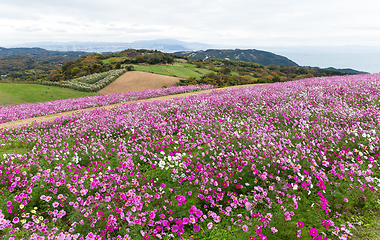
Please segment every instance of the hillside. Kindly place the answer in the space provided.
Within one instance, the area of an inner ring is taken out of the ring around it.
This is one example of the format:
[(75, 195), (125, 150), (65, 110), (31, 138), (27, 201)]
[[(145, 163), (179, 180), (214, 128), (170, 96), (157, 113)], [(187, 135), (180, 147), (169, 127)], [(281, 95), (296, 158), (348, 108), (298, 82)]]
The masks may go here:
[(283, 82), (292, 81), (304, 78), (320, 77), (325, 76), (330, 76), (345, 75), (347, 74), (338, 71), (319, 69), (313, 69), (305, 67), (271, 65), (265, 66), (261, 64), (251, 62), (216, 59), (212, 59), (204, 61), (200, 60), (194, 61), (190, 59), (189, 61), (197, 66), (199, 70), (204, 69), (209, 70), (213, 70), (213, 72), (204, 73), (199, 79), (192, 77), (180, 80), (180, 85), (207, 84), (212, 84), (221, 87), (239, 85), (258, 83), (264, 83)]
[(291, 60), (283, 56), (277, 55), (273, 53), (254, 49), (242, 50), (238, 49), (232, 50), (226, 50), (210, 49), (205, 51), (202, 50), (198, 51), (187, 51), (175, 52), (174, 54), (183, 56), (187, 56), (194, 60), (202, 59), (203, 61), (213, 59), (219, 59), (236, 60), (241, 61), (258, 63), (264, 65), (271, 65), (298, 66), (298, 64)]
[(66, 62), (74, 60), (81, 56), (87, 55), (90, 53), (82, 52), (68, 52), (50, 51), (40, 48), (4, 48), (0, 47), (0, 75), (6, 75), (9, 80), (22, 81), (35, 81), (39, 78), (45, 77), (53, 70), (58, 70), (60, 66), (66, 63)]
[[(80, 55), (79, 52), (70, 52), (71, 56), (61, 55), (65, 53), (44, 50), (39, 48), (27, 49), (3, 49), (1, 54), (14, 54), (0, 57), (0, 75), (7, 75), (5, 81), (12, 82), (32, 81), (55, 86), (67, 87), (83, 91), (98, 91), (102, 87), (80, 87), (76, 84), (72, 84), (71, 80), (95, 74), (104, 73), (123, 68), (154, 73), (182, 78), (180, 85), (207, 84), (213, 84), (219, 87), (245, 84), (260, 83), (281, 82), (313, 77), (339, 75), (344, 73), (332, 70), (314, 69), (299, 66), (294, 62), (284, 57), (268, 52), (256, 50), (211, 50), (194, 52), (188, 56), (184, 54), (169, 54), (155, 50), (137, 49), (129, 49), (114, 53), (96, 53)], [(92, 83), (99, 81), (99, 76), (95, 75), (96, 80), (84, 80)], [(103, 88), (115, 79), (111, 80), (107, 78), (106, 84), (101, 84)], [(203, 55), (204, 61), (199, 58)], [(101, 74), (102, 78), (107, 75)], [(197, 59), (196, 62), (190, 58)]]
[(0, 75), (6, 75), (6, 80), (16, 82), (44, 80), (53, 81), (64, 81), (79, 77), (85, 76), (90, 74), (104, 72), (114, 69), (119, 69), (121, 64), (130, 63), (134, 64), (139, 63), (153, 64), (164, 63), (171, 63), (174, 58), (169, 54), (157, 51), (141, 49), (141, 50), (129, 49), (115, 53), (107, 53), (101, 54), (97, 53), (77, 52), (66, 52), (50, 51), (39, 48), (0, 48)]

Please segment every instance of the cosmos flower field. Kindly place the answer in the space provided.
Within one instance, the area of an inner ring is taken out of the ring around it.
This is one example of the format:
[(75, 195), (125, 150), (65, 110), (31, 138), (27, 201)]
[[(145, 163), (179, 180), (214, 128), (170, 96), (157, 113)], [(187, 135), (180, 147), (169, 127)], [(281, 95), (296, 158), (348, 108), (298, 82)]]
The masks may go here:
[(193, 85), (189, 86), (176, 86), (167, 88), (155, 89), (140, 91), (121, 93), (97, 96), (76, 98), (72, 99), (58, 100), (49, 102), (35, 103), (23, 104), (12, 106), (0, 107), (0, 123), (2, 123), (40, 116), (43, 116), (58, 113), (83, 109), (102, 106), (130, 101), (145, 99), (163, 96), (197, 91), (215, 88), (213, 85)]
[(373, 212), (380, 208), (379, 191), (380, 178), (379, 167), (380, 74), (305, 79), (297, 81), (231, 89), (164, 101), (154, 101), (125, 104), (111, 110), (100, 109), (62, 117), (50, 123), (41, 123), (0, 132), (3, 155), (0, 166), (0, 233), (7, 239), (248, 239), (349, 239), (357, 227), (367, 222)]

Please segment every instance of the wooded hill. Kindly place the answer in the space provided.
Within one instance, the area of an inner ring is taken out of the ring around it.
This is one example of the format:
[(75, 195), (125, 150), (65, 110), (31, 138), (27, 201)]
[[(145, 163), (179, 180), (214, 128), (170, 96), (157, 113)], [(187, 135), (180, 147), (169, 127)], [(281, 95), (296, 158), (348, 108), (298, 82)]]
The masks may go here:
[(68, 52), (50, 51), (40, 48), (0, 48), (0, 75), (7, 75), (8, 80), (19, 81), (35, 81), (40, 78), (45, 77), (53, 70), (57, 70), (65, 63), (71, 60), (74, 60), (81, 56), (91, 54), (84, 52)]
[(199, 59), (196, 61), (190, 60), (190, 62), (195, 64), (200, 68), (207, 68), (215, 71), (204, 75), (199, 79), (191, 78), (180, 80), (180, 85), (207, 84), (213, 84), (219, 87), (258, 83), (267, 83), (291, 81), (306, 78), (340, 75), (347, 75), (339, 71), (319, 69), (313, 69), (305, 67), (271, 65), (265, 66), (261, 64), (251, 62), (237, 61), (218, 59), (214, 59), (203, 61)]
[(91, 74), (103, 72), (115, 69), (119, 69), (125, 64), (136, 64), (140, 63), (151, 64), (162, 64), (171, 63), (174, 61), (174, 57), (169, 54), (160, 52), (156, 50), (144, 50), (146, 49), (138, 50), (132, 49), (128, 49), (118, 53), (102, 54), (91, 54), (87, 56), (82, 56), (73, 61), (69, 61), (64, 64), (59, 70), (54, 70), (44, 79), (50, 81), (63, 81), (68, 80), (79, 77), (85, 76)]
[(204, 61), (214, 59), (219, 59), (234, 60), (239, 61), (252, 62), (264, 65), (271, 65), (298, 66), (298, 64), (291, 60), (283, 56), (277, 55), (270, 52), (252, 49), (246, 50), (234, 49), (236, 50), (224, 50), (210, 49), (205, 51), (201, 50), (202, 51), (187, 51), (175, 52), (174, 54), (183, 56), (187, 56), (194, 60), (200, 59)]
[[(132, 64), (142, 64), (146, 65), (165, 64), (170, 64), (166, 67), (179, 67), (172, 65), (175, 59), (182, 62), (186, 62), (199, 70), (201, 77), (184, 79), (181, 82), (182, 85), (204, 83), (222, 86), (236, 85), (261, 82), (269, 82), (290, 81), (302, 78), (323, 76), (340, 75), (345, 74), (338, 71), (314, 68), (300, 67), (295, 63), (284, 57), (267, 52), (254, 50), (216, 50), (198, 51), (222, 55), (220, 59), (212, 58), (208, 60), (204, 61), (200, 59), (194, 61), (195, 56), (190, 57), (182, 55), (178, 55), (165, 53), (155, 50), (135, 49), (129, 49), (115, 53), (104, 53), (64, 52), (49, 51), (39, 48), (27, 49), (7, 49), (1, 48), (0, 71), (1, 75), (7, 75), (6, 81), (62, 82), (96, 73), (100, 73), (122, 68), (133, 69)], [(240, 61), (226, 60), (224, 56), (232, 56), (232, 51), (239, 52), (245, 54), (235, 55), (242, 59), (249, 60), (253, 57), (253, 53), (257, 54), (255, 58), (265, 63), (272, 62), (278, 63), (269, 65), (239, 60)]]
[(142, 50), (128, 49), (118, 53), (106, 53), (102, 54), (83, 52), (68, 52), (50, 51), (39, 48), (0, 48), (0, 75), (7, 75), (6, 80), (18, 82), (28, 81), (30, 82), (39, 80), (50, 81), (63, 81), (95, 73), (103, 72), (114, 69), (120, 68), (121, 64), (146, 63), (148, 64), (169, 63), (173, 62), (174, 57), (170, 54), (160, 52), (151, 50)]

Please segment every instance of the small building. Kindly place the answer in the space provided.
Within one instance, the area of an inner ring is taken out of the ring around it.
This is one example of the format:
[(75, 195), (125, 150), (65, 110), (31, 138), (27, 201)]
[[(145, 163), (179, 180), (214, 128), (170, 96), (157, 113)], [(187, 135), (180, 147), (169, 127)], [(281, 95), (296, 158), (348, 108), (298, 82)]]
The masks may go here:
[(0, 75), (1, 79), (5, 79), (7, 76), (8, 75)]

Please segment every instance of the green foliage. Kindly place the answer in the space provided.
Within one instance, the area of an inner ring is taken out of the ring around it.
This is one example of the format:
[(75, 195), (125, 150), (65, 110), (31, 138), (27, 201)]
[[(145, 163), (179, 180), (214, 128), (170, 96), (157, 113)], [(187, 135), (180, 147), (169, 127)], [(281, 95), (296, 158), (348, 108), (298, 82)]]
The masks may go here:
[[(206, 61), (209, 68), (218, 73), (203, 73), (204, 75), (198, 80), (193, 77), (181, 80), (180, 81), (180, 85), (211, 84), (215, 84), (219, 87), (232, 86), (237, 85), (259, 83), (269, 83), (289, 81), (305, 78), (339, 75), (345, 75), (347, 74), (336, 71), (331, 71), (319, 69), (312, 69), (303, 67), (270, 65), (266, 66), (252, 62), (236, 61), (217, 59), (210, 59), (212, 60)], [(199, 61), (196, 64), (204, 63)], [(203, 69), (197, 68), (200, 70), (205, 70)]]
[(67, 61), (74, 60), (82, 55), (88, 55), (88, 53), (82, 52), (66, 52), (50, 51), (38, 48), (13, 48), (11, 49), (1, 48), (0, 55), (0, 75), (7, 75), (6, 81), (37, 81), (38, 79), (47, 77), (52, 70), (58, 70), (62, 64), (66, 63)]
[(211, 72), (211, 73), (204, 75), (198, 80), (194, 78), (189, 78), (185, 80), (180, 80), (180, 85), (185, 85), (206, 84), (212, 84), (217, 86), (218, 87), (234, 86), (237, 85), (251, 84), (255, 83), (255, 80), (250, 76), (245, 76), (235, 75), (233, 76), (229, 74), (224, 74), (220, 72), (216, 73), (215, 72)]

